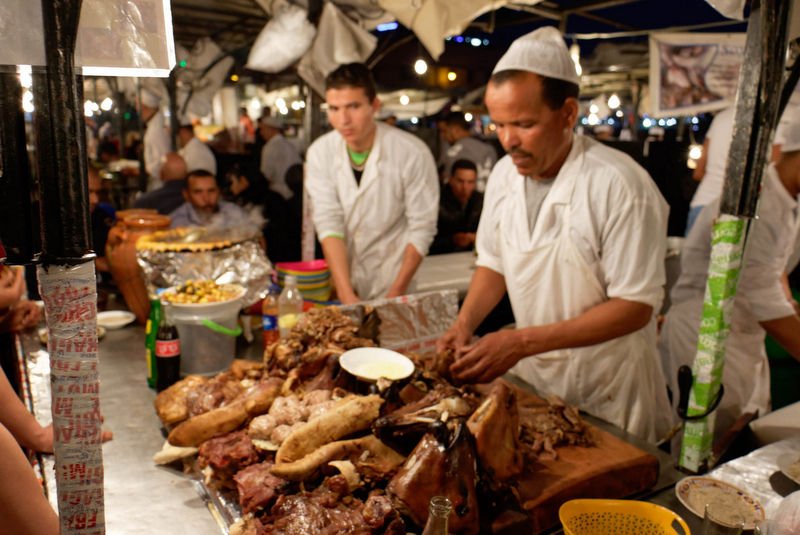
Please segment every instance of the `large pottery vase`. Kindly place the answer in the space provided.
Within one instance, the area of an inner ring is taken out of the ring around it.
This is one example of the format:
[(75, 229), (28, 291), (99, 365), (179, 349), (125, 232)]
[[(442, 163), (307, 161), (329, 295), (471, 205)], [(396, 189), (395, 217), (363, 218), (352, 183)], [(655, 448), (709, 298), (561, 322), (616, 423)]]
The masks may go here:
[(118, 212), (117, 223), (109, 232), (106, 250), (106, 256), (109, 262), (112, 276), (124, 299), (130, 311), (136, 315), (137, 321), (141, 324), (145, 324), (148, 318), (150, 302), (144, 279), (144, 275), (136, 260), (136, 241), (142, 236), (160, 230), (168, 229), (170, 225), (170, 220), (169, 216), (159, 214), (154, 211), (136, 210), (126, 210)]

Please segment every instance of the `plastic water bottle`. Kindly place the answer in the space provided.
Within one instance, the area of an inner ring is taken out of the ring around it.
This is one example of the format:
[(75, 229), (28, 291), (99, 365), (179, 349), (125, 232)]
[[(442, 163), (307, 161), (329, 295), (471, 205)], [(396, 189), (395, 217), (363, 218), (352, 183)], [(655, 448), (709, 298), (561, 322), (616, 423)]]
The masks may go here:
[(262, 305), (262, 317), (263, 339), (265, 348), (270, 344), (277, 341), (279, 337), (278, 323), (279, 309), (278, 303), (281, 290), (277, 284), (272, 283), (269, 287), (268, 294), (264, 297)]
[(296, 277), (292, 275), (287, 275), (284, 280), (284, 288), (279, 297), (278, 301), (279, 317), (278, 322), (280, 334), (280, 338), (286, 338), (291, 330), (297, 323), (301, 316), (303, 311), (303, 297), (300, 291), (298, 290)]

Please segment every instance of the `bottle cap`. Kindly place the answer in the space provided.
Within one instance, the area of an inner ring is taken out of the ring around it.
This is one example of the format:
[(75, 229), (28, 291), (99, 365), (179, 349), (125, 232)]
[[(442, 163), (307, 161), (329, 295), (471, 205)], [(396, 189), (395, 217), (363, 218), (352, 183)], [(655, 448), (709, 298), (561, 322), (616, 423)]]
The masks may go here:
[(297, 282), (296, 276), (294, 275), (286, 275), (284, 279), (285, 285), (286, 286), (296, 286)]

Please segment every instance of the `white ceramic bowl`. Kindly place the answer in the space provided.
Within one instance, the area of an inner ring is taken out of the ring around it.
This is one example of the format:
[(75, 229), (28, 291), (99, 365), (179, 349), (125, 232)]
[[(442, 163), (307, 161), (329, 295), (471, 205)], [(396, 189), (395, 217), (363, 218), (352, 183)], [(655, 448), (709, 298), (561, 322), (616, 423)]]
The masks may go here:
[(105, 311), (97, 313), (97, 324), (108, 329), (119, 329), (126, 326), (136, 320), (136, 317), (133, 313), (128, 311), (115, 310), (113, 311)]
[(360, 379), (368, 381), (375, 381), (382, 377), (391, 380), (400, 380), (409, 377), (414, 371), (414, 363), (407, 357), (389, 349), (369, 347), (348, 350), (340, 356), (339, 361), (342, 368)]

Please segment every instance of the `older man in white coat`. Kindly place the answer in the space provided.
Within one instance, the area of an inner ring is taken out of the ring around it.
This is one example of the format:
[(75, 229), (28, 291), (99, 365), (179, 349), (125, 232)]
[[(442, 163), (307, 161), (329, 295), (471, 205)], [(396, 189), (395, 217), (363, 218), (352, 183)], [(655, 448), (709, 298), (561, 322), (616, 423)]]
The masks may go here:
[(439, 198), (437, 170), (432, 155), (424, 143), (412, 135), (375, 120), (374, 116), (380, 106), (370, 72), (363, 64), (354, 63), (340, 66), (326, 77), (326, 97), (329, 121), (335, 130), (320, 137), (307, 150), (306, 183), (312, 202), (315, 227), (332, 274), (338, 297), (344, 303), (353, 303), (363, 299), (400, 296), (407, 293), (413, 282), (413, 277), (436, 232)]
[[(800, 122), (781, 124), (776, 135), (782, 145), (777, 160), (768, 166), (763, 177), (758, 209), (758, 218), (753, 221), (748, 232), (744, 259), (733, 307), (731, 327), (726, 344), (726, 356), (722, 380), (724, 392), (716, 417), (716, 435), (723, 435), (743, 413), (758, 413), (762, 416), (770, 410), (770, 373), (764, 345), (765, 332), (769, 334), (800, 361), (800, 319), (797, 315), (792, 297), (782, 281), (784, 272), (793, 270), (797, 262), (798, 208), (798, 195), (800, 191)], [(691, 366), (695, 358), (711, 249), (711, 235), (713, 223), (719, 212), (720, 203), (718, 199), (703, 208), (682, 249), (681, 274), (671, 293), (672, 304), (662, 329), (659, 345), (665, 374), (673, 391), (677, 393), (677, 369), (683, 365)]]
[[(508, 154), (497, 163), (490, 177), (477, 237), (478, 264), (457, 320), (439, 342), (439, 349), (453, 348), (457, 355), (450, 372), (463, 382), (487, 382), (509, 370), (532, 385), (541, 395), (555, 394), (586, 411), (651, 442), (662, 438), (670, 428), (669, 406), (656, 350), (654, 310), (658, 310), (663, 296), (667, 206), (648, 174), (627, 155), (572, 132), (578, 113), (579, 78), (560, 32), (549, 26), (517, 39), (498, 63), (488, 85), (485, 100), (501, 142)], [(473, 342), (473, 331), (508, 290), (517, 327), (489, 334)]]

